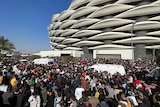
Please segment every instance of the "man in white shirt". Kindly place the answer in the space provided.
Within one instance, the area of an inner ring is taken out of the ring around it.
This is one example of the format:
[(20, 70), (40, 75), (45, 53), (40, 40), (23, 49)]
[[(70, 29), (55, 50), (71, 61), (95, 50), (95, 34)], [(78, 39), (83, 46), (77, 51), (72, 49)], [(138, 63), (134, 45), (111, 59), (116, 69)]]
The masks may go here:
[(40, 107), (40, 104), (41, 100), (39, 95), (37, 95), (34, 91), (30, 97), (29, 96), (28, 102), (30, 103), (30, 107)]
[(75, 96), (77, 100), (77, 101), (82, 97), (82, 93), (84, 90), (85, 89), (80, 87), (82, 86), (79, 84), (77, 88), (75, 90)]

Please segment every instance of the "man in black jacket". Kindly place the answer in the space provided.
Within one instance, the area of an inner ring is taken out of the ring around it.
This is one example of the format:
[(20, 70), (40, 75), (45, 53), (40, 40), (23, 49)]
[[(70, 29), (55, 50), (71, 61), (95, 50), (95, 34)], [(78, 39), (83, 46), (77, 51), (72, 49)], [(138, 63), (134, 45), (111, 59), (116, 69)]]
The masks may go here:
[(2, 107), (3, 103), (2, 95), (3, 93), (4, 92), (0, 91), (0, 107)]
[(53, 107), (54, 105), (54, 100), (55, 96), (52, 91), (52, 89), (50, 89), (47, 91), (48, 97), (47, 102), (45, 107)]

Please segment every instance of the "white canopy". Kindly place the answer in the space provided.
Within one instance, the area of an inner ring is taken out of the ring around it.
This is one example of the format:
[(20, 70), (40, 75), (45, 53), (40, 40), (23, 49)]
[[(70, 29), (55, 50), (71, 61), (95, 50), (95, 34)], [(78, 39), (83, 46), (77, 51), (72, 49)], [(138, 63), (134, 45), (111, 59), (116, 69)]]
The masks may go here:
[(90, 66), (89, 69), (92, 69), (93, 67), (94, 71), (102, 72), (106, 71), (112, 75), (118, 72), (119, 73), (122, 75), (125, 75), (126, 73), (124, 67), (121, 65), (107, 64), (97, 64)]
[(40, 59), (35, 59), (33, 60), (34, 64), (48, 64), (49, 62), (53, 62), (54, 60), (50, 58), (38, 58)]

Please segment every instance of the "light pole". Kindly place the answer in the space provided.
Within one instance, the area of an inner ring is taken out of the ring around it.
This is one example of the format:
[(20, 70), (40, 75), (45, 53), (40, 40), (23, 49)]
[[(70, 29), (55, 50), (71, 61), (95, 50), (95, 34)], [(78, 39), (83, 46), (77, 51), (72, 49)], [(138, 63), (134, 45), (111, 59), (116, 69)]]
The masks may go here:
[(153, 62), (155, 59), (155, 48), (153, 48)]
[(134, 22), (136, 21), (132, 22), (131, 31), (130, 30), (131, 34), (131, 42), (132, 54), (132, 71), (133, 73), (133, 69), (134, 59), (134, 53), (133, 40), (133, 32), (134, 26), (136, 22)]

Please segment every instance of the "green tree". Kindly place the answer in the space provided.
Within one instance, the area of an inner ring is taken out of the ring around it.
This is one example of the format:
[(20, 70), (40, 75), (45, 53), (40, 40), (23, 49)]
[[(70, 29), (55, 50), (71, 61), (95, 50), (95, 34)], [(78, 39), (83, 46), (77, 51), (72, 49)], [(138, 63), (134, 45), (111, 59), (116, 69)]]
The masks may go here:
[(30, 60), (35, 60), (33, 59), (41, 58), (41, 56), (39, 55), (31, 55), (29, 56)]
[(73, 61), (76, 59), (72, 56), (65, 56), (63, 59), (64, 62), (68, 62)]
[(0, 51), (2, 50), (13, 51), (11, 50), (15, 49), (15, 47), (13, 43), (3, 36), (0, 36)]

